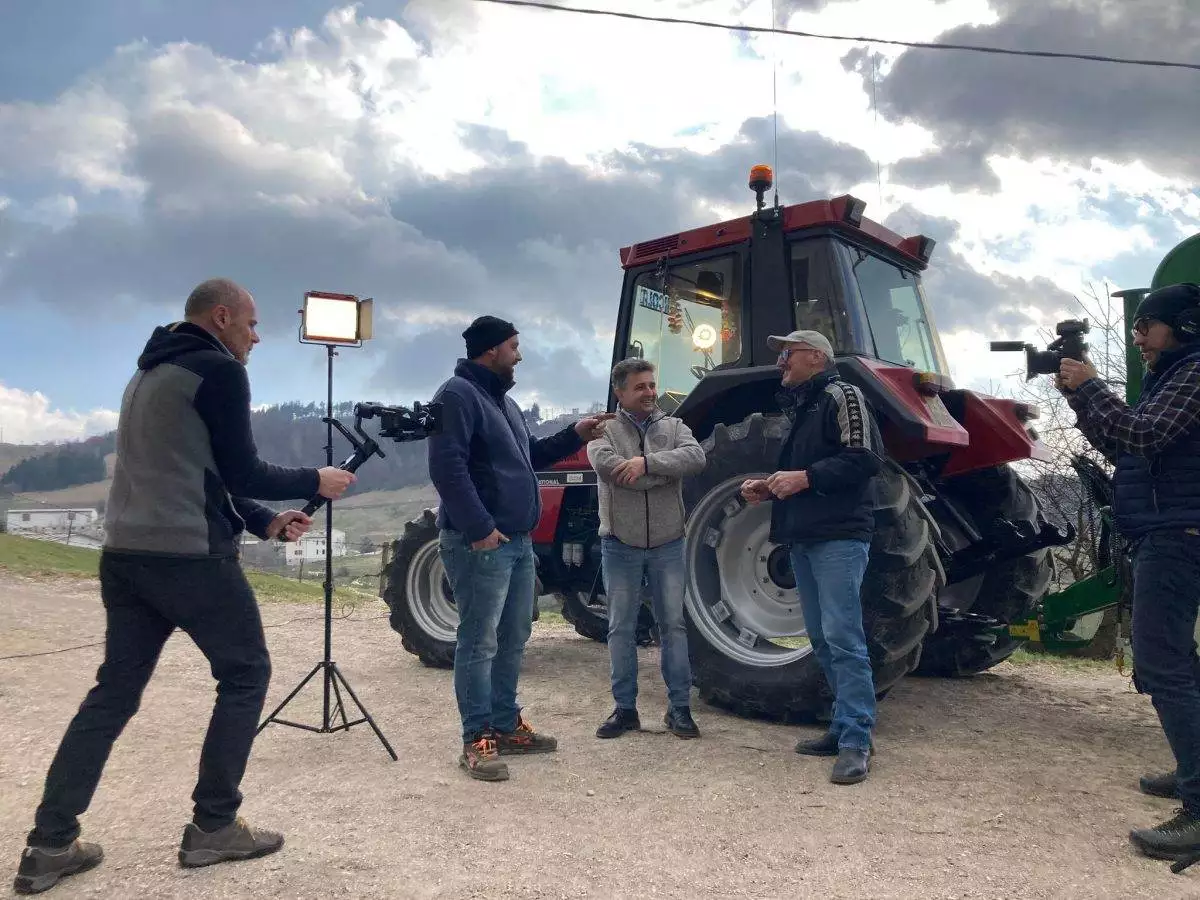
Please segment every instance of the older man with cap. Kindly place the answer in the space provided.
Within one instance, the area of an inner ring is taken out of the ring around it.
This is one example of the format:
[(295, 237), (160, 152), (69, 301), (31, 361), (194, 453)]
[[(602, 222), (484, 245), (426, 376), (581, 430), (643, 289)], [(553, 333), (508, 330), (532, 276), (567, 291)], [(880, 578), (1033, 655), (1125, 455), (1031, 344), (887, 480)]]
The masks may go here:
[(545, 439), (534, 439), (518, 406), (507, 394), (514, 385), (514, 368), (521, 360), (518, 332), (511, 322), (482, 315), (465, 330), (466, 358), (458, 360), (454, 375), (437, 390), (434, 399), (443, 403), (443, 431), (428, 440), (428, 470), (439, 497), (440, 553), (454, 596), (459, 617), (453, 679), (463, 731), (460, 764), (471, 777), (490, 782), (510, 777), (500, 755), (552, 752), (558, 746), (555, 738), (534, 732), (517, 705), (517, 685), (524, 647), (530, 635), (535, 597), (535, 574), (531, 532), (542, 514), (536, 470), (559, 461), (601, 435), (610, 414), (590, 416)]
[(830, 779), (839, 785), (864, 781), (869, 770), (875, 714), (875, 692), (863, 625), (860, 593), (875, 525), (869, 484), (879, 468), (881, 440), (870, 410), (859, 390), (841, 379), (832, 363), (833, 351), (828, 339), (816, 331), (795, 331), (785, 336), (770, 336), (767, 346), (779, 351), (778, 366), (782, 374), (784, 412), (792, 423), (781, 447), (777, 471), (766, 479), (749, 479), (742, 484), (742, 494), (751, 504), (773, 499), (770, 540), (790, 546), (790, 555), (807, 631), (813, 651), (835, 695), (829, 731), (819, 739), (799, 742), (795, 750), (804, 755), (837, 756)]

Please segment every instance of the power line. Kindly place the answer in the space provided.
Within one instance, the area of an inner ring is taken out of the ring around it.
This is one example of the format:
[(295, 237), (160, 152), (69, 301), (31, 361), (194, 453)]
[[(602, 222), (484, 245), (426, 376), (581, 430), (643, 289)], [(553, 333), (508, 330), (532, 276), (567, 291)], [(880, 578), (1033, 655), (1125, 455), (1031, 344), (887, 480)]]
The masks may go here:
[(1200, 64), (1157, 59), (1132, 58), (1058, 51), (1023, 50), (991, 46), (907, 41), (874, 37), (825, 34), (787, 29), (662, 16), (656, 16), (626, 12), (562, 6), (540, 0), (474, 0), (477, 2), (538, 9), (583, 15), (601, 16), (664, 24), (684, 25), (753, 33), (766, 33), (823, 40), (886, 45), (935, 50), (950, 50), (1053, 59), (1067, 59), (1148, 67), (1189, 69), (1200, 71)]

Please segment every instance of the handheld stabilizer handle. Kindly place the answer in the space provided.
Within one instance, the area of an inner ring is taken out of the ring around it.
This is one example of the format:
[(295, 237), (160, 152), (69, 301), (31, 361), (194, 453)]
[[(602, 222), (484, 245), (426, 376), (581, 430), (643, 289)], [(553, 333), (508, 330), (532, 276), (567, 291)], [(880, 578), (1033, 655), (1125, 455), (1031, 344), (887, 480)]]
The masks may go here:
[[(381, 421), (380, 436), (389, 438), (398, 443), (418, 441), (442, 431), (442, 403), (435, 401), (426, 404), (414, 403), (412, 409), (401, 406), (390, 406), (374, 402), (358, 402), (354, 407), (356, 436), (335, 418), (322, 417), (322, 421), (336, 428), (354, 446), (354, 452), (337, 467), (353, 473), (373, 456), (386, 457), (377, 442), (362, 429), (362, 420), (379, 417)], [(310, 516), (329, 501), (318, 494), (310, 499), (301, 512)], [(277, 540), (287, 541), (281, 533)]]
[[(322, 421), (335, 427), (355, 447), (354, 452), (341, 463), (337, 468), (353, 473), (375, 454), (384, 459), (385, 454), (376, 442), (361, 429), (361, 416), (356, 416), (355, 430), (361, 436), (361, 440), (354, 435), (338, 420), (322, 416)], [(309, 517), (329, 501), (318, 494), (310, 499), (301, 511)], [(276, 538), (282, 542), (286, 542), (286, 538), (282, 533)]]

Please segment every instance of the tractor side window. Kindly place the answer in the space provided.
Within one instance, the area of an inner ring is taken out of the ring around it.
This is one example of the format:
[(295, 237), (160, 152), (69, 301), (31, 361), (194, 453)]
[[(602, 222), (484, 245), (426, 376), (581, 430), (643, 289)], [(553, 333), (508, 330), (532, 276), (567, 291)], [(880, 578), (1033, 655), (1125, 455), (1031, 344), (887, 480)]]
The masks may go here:
[(741, 259), (736, 253), (696, 261), (675, 263), (637, 276), (633, 286), (631, 327), (626, 357), (645, 358), (656, 365), (660, 407), (671, 413), (707, 372), (738, 362), (741, 356)]
[(836, 353), (848, 352), (849, 348), (843, 345), (850, 330), (847, 325), (845, 307), (839, 304), (836, 313), (832, 298), (840, 296), (840, 290), (833, 280), (833, 270), (829, 256), (828, 242), (824, 239), (793, 242), (791, 249), (791, 272), (794, 324), (795, 330), (814, 330), (828, 338)]
[(942, 372), (940, 356), (926, 312), (924, 300), (915, 275), (879, 258), (859, 251), (859, 257), (853, 266), (878, 358), (882, 360), (931, 372)]

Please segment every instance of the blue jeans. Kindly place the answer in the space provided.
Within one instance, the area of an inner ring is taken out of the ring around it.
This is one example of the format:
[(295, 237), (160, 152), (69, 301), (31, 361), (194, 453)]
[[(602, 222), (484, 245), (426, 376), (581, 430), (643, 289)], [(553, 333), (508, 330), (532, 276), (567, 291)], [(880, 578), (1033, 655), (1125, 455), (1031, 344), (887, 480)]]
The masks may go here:
[(459, 618), (454, 666), (454, 683), (464, 743), (473, 742), (487, 730), (514, 731), (518, 722), (517, 685), (524, 649), (530, 635), (535, 597), (535, 564), (530, 534), (513, 534), (495, 550), (474, 550), (460, 531), (442, 530), (440, 534), (440, 556), (453, 592)]
[(653, 612), (659, 631), (661, 644), (660, 665), (671, 708), (689, 707), (692, 682), (683, 609), (685, 570), (682, 538), (654, 548), (645, 549), (629, 546), (610, 536), (602, 538), (602, 562), (609, 617), (608, 645), (610, 656), (612, 693), (617, 706), (624, 709), (636, 709), (638, 663), (636, 641), (636, 628), (640, 610), (643, 574), (648, 575), (651, 591)]
[(1194, 815), (1200, 815), (1200, 661), (1197, 657), (1194, 635), (1200, 601), (1200, 535), (1178, 530), (1150, 532), (1138, 545), (1133, 558), (1133, 596), (1132, 643), (1137, 689), (1149, 694), (1176, 761), (1179, 789), (1183, 807)]
[(839, 748), (869, 749), (875, 723), (876, 703), (872, 672), (862, 620), (861, 587), (869, 557), (870, 543), (853, 539), (792, 544), (790, 555), (807, 632), (815, 654), (835, 697), (830, 732), (837, 735)]

